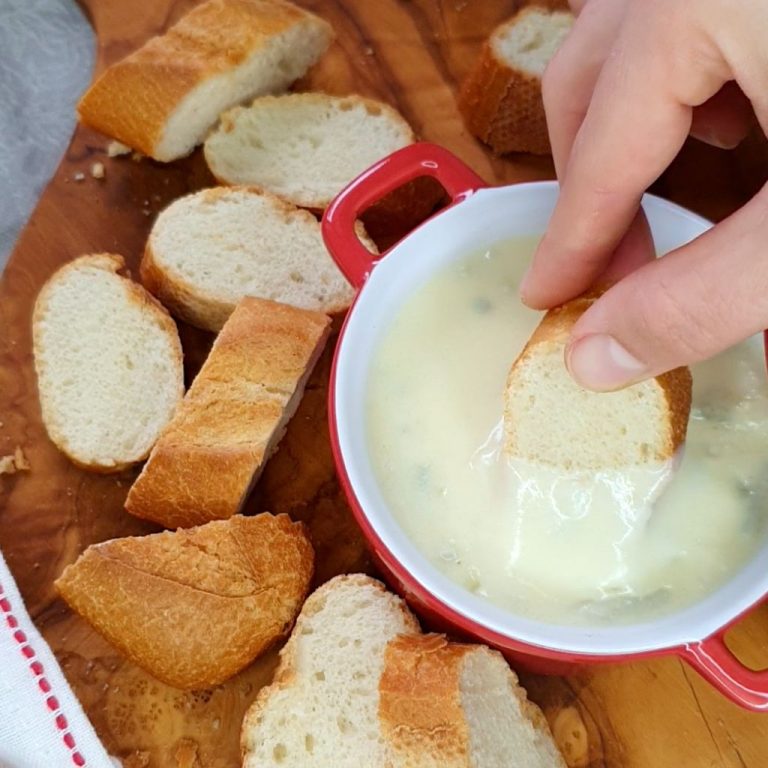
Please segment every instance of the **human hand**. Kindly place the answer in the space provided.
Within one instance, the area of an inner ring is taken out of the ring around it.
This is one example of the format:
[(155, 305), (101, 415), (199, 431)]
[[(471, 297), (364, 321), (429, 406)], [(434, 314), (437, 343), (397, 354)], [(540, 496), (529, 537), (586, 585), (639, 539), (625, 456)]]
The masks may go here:
[(575, 325), (565, 358), (574, 379), (595, 390), (612, 390), (682, 365), (705, 359), (768, 326), (768, 189), (764, 189), (740, 210), (691, 243), (655, 261), (652, 245), (639, 205), (643, 193), (675, 157), (688, 134), (722, 147), (734, 147), (746, 134), (756, 114), (764, 130), (768, 129), (768, 1), (754, 0), (572, 0), (580, 17), (544, 76), (543, 91), (555, 164), (561, 184), (560, 199), (520, 292), (531, 307), (548, 308), (574, 297), (598, 282), (616, 282)]

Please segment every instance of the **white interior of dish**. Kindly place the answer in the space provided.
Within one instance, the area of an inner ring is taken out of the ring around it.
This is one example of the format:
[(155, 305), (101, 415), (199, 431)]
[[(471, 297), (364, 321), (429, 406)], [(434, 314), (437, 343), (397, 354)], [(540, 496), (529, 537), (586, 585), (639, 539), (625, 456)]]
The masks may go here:
[[(556, 182), (538, 182), (480, 191), (421, 226), (400, 243), (377, 265), (362, 291), (349, 318), (337, 358), (335, 404), (340, 450), (352, 488), (373, 529), (400, 564), (439, 601), (471, 620), (505, 636), (550, 649), (590, 654), (627, 654), (676, 646), (705, 638), (760, 599), (768, 590), (768, 571), (765, 567), (768, 543), (731, 580), (699, 602), (682, 611), (650, 622), (610, 627), (563, 626), (538, 622), (504, 611), (456, 585), (426, 559), (401, 529), (381, 494), (369, 456), (366, 431), (366, 402), (367, 380), (372, 354), (382, 335), (409, 295), (445, 265), (509, 237), (538, 235), (544, 231), (558, 194)], [(643, 202), (659, 253), (664, 253), (699, 236), (711, 226), (706, 220), (662, 199), (647, 195)]]

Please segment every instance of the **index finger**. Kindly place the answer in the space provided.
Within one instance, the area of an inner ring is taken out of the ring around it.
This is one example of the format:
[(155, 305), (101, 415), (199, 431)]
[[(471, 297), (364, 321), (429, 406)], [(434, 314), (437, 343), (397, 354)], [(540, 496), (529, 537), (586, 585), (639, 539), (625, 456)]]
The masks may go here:
[(612, 255), (637, 213), (643, 193), (674, 158), (689, 132), (693, 105), (701, 103), (718, 90), (725, 76), (717, 67), (701, 66), (701, 57), (690, 55), (680, 37), (671, 46), (662, 30), (650, 27), (647, 21), (636, 16), (630, 19), (599, 77), (589, 109), (576, 138), (561, 187), (560, 197), (522, 290), (524, 302), (535, 307), (554, 306), (588, 289), (605, 269)]

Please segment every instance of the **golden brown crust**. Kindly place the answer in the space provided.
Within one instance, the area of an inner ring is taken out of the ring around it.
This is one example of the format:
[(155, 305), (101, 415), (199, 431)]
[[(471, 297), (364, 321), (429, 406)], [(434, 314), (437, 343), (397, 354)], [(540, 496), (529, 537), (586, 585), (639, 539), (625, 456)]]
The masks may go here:
[[(507, 387), (509, 387), (518, 363), (525, 360), (538, 353), (541, 345), (551, 345), (564, 346), (568, 342), (573, 327), (578, 320), (607, 289), (598, 288), (550, 310), (544, 316), (510, 370)], [(685, 440), (690, 413), (692, 397), (692, 377), (689, 367), (679, 367), (654, 378), (665, 398), (668, 414), (665, 446), (654, 458), (664, 461), (670, 458)]]
[(673, 455), (684, 442), (686, 438), (692, 399), (692, 376), (689, 367), (679, 367), (656, 377), (656, 381), (664, 392), (670, 417), (669, 455)]
[(109, 541), (89, 547), (74, 564), (67, 567), (54, 586), (70, 606), (135, 663), (169, 685), (188, 690), (215, 686), (247, 665), (289, 630), (309, 587), (315, 557), (303, 526), (282, 515), (262, 514), (252, 518), (237, 516), (193, 529)]
[(469, 729), (462, 707), (460, 688), (461, 665), (466, 654), (476, 650), (475, 646), (449, 643), (443, 635), (402, 635), (389, 642), (385, 654), (385, 662), (379, 685), (379, 718), (383, 737), (390, 745), (394, 753), (394, 764), (398, 766), (437, 765), (447, 768), (465, 768), (470, 765)]
[(462, 84), (458, 99), (458, 107), (470, 132), (493, 149), (496, 153), (521, 152), (544, 155), (550, 154), (551, 150), (542, 98), (540, 77), (511, 67), (498, 56), (494, 48), (494, 41), (503, 35), (508, 28), (518, 23), (526, 14), (543, 10), (535, 5), (524, 8), (513, 17), (496, 28), (483, 46), (477, 62)]
[(379, 686), (379, 717), (383, 736), (393, 751), (392, 768), (468, 768), (474, 764), (469, 727), (462, 697), (463, 665), (470, 655), (478, 654), (494, 656), (502, 663), (509, 694), (517, 699), (522, 714), (536, 730), (551, 739), (549, 725), (541, 710), (528, 699), (516, 676), (498, 652), (481, 645), (450, 643), (444, 635), (429, 634), (425, 635), (402, 635), (390, 641), (386, 649), (384, 666)]
[(123, 60), (107, 68), (83, 96), (77, 106), (81, 122), (154, 158), (168, 118), (181, 101), (192, 89), (211, 77), (233, 70), (264, 45), (270, 37), (281, 33), (301, 20), (310, 19), (326, 28), (329, 39), (333, 34), (326, 22), (286, 2), (279, 0), (208, 0), (189, 12), (163, 35), (155, 37)]
[(498, 153), (521, 152), (544, 155), (551, 153), (541, 91), (541, 82), (538, 77), (512, 69), (496, 57), (489, 42), (483, 46), (479, 60), (462, 85), (459, 96), (458, 107), (470, 132)]
[(171, 422), (160, 436), (144, 468), (128, 494), (125, 507), (131, 514), (155, 521), (167, 527), (185, 527), (228, 517), (236, 513), (264, 463), (275, 446), (300, 397), (304, 382), (320, 353), (330, 330), (330, 319), (325, 315), (261, 299), (244, 298), (218, 336), (208, 357)]
[[(131, 280), (123, 257), (118, 254), (103, 252), (77, 257), (54, 272), (42, 287), (35, 302), (32, 319), (33, 335), (40, 322), (50, 291), (55, 288), (56, 282), (67, 272), (77, 270), (84, 266), (92, 266), (113, 274), (122, 281), (127, 300), (137, 304), (141, 310), (152, 316), (167, 336), (173, 348), (173, 365), (178, 372), (178, 385), (177, 398), (180, 402), (184, 394), (183, 369), (183, 352), (176, 325), (166, 308), (153, 296), (139, 284)], [(69, 451), (66, 438), (51, 425), (45, 421), (45, 409), (41, 401), (41, 409), (46, 429), (51, 440), (62, 453), (79, 468), (99, 474), (110, 474), (119, 472), (146, 458), (149, 452), (130, 462), (117, 462), (113, 465), (109, 466), (84, 462)]]

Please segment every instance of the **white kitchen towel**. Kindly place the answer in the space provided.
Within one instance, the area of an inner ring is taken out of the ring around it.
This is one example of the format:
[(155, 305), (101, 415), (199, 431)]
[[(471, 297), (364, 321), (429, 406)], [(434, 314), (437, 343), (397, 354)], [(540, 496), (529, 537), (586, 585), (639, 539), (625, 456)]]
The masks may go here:
[(0, 552), (0, 768), (114, 768), (114, 764), (107, 754), (67, 682), (52, 652), (31, 621), (14, 580)]

